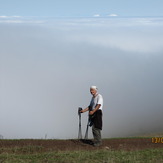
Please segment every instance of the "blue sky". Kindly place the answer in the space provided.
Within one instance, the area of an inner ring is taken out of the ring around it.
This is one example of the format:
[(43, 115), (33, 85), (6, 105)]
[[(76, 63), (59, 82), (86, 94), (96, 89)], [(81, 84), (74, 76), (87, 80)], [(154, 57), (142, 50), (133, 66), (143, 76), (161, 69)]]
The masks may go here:
[(79, 16), (90, 17), (94, 15), (99, 16), (97, 15), (104, 16), (105, 16), (113, 14), (120, 16), (163, 16), (163, 1), (161, 0), (0, 0), (0, 16), (11, 16), (15, 15), (20, 16), (50, 16), (63, 17), (61, 16), (68, 17), (77, 17)]

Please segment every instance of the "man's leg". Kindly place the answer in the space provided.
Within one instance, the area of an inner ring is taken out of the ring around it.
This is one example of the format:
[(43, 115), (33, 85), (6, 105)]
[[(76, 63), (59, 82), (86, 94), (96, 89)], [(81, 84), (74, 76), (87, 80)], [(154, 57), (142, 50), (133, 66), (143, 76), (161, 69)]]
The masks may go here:
[(94, 127), (94, 124), (92, 127), (92, 131), (94, 139), (95, 143), (94, 141), (94, 146), (100, 146), (102, 144), (101, 135), (101, 130)]

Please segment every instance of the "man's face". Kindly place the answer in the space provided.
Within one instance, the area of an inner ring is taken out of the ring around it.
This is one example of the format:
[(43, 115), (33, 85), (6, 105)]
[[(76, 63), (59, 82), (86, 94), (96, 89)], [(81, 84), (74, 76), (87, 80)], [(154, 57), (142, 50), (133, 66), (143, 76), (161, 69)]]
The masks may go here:
[(93, 96), (96, 95), (97, 91), (94, 89), (90, 89), (90, 92)]

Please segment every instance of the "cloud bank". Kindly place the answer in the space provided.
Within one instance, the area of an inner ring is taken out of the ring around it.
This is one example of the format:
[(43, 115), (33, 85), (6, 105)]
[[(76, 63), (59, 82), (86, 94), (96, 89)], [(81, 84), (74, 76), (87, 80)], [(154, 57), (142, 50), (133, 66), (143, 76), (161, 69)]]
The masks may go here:
[[(7, 138), (45, 138), (45, 134), (49, 138), (77, 138), (78, 128), (78, 119), (77, 110), (79, 106), (84, 107), (88, 107), (91, 97), (89, 90), (90, 85), (97, 85), (104, 98), (104, 103), (103, 116), (104, 120), (103, 137), (115, 137), (132, 136), (162, 131), (162, 118), (163, 112), (162, 108), (163, 86), (162, 88), (163, 78), (163, 47), (163, 27), (163, 22), (161, 18), (138, 18), (94, 19), (96, 18), (88, 19), (83, 18), (79, 19), (51, 19), (41, 24), (34, 23), (24, 24), (7, 24), (4, 22), (0, 24), (1, 35), (0, 40), (1, 47), (0, 52), (0, 125), (1, 130), (0, 134)], [(87, 114), (82, 114), (82, 128), (84, 133), (87, 121)], [(93, 136), (90, 129), (89, 137)]]

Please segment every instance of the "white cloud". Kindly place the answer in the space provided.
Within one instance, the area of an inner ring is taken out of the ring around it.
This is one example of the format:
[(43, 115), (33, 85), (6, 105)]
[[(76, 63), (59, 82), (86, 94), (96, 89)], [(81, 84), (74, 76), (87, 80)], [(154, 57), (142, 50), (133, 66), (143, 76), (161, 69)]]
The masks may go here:
[(8, 16), (2, 16), (4, 15), (0, 16), (0, 18), (8, 18)]
[(100, 14), (95, 14), (94, 17), (100, 17)]
[(5, 20), (1, 21), (0, 19), (0, 23), (4, 23), (13, 24), (11, 23), (20, 24), (24, 24), (22, 23), (27, 24), (42, 24), (46, 22), (42, 21), (30, 21), (16, 20)]
[(110, 14), (107, 16), (113, 17), (117, 17), (119, 15), (115, 14)]
[[(162, 37), (156, 36), (158, 37), (149, 36), (145, 35), (145, 34), (141, 36), (137, 36), (137, 32), (136, 34), (133, 30), (132, 32), (132, 36), (129, 35), (131, 34), (126, 34), (124, 35), (120, 33), (119, 33), (116, 35), (113, 34), (113, 35), (109, 32), (104, 31), (104, 32), (97, 33), (96, 35), (89, 34), (87, 33), (86, 35), (78, 36), (78, 38), (74, 36), (75, 42), (85, 42), (90, 45), (91, 44), (94, 46), (99, 47), (111, 49), (111, 48), (116, 49), (118, 49), (127, 52), (131, 52), (131, 54), (135, 54), (135, 52), (137, 52), (143, 54), (149, 54), (162, 51), (163, 47), (163, 41)], [(157, 40), (158, 41), (153, 41), (153, 40)]]
[(15, 16), (7, 16), (3, 15), (1, 16), (0, 17), (0, 23), (9, 23), (7, 24), (12, 23), (22, 24), (21, 23), (31, 24), (35, 23), (33, 24), (37, 23), (35, 24), (41, 24), (45, 22), (46, 21), (44, 21), (40, 19), (36, 19), (33, 17), (26, 17), (14, 15)]
[[(162, 29), (163, 23), (163, 19), (161, 18), (128, 18), (122, 19), (124, 18), (110, 19), (102, 18), (98, 18), (96, 19), (83, 19), (78, 22), (76, 20), (76, 26), (75, 26), (77, 30), (81, 29), (82, 30), (84, 28), (92, 32), (88, 33), (84, 33), (76, 35), (77, 34), (70, 36), (69, 38), (71, 37), (72, 41), (79, 42), (83, 42), (97, 46), (106, 48), (111, 49), (109, 48), (119, 49), (126, 52), (133, 52), (133, 54), (137, 53), (143, 53), (148, 54), (162, 51), (163, 43), (162, 33), (163, 31), (161, 30), (158, 33), (158, 30), (156, 29)], [(94, 30), (90, 29), (90, 23), (94, 28)], [(141, 28), (141, 31), (137, 30), (137, 27)], [(113, 32), (115, 28), (116, 33), (111, 33)], [(100, 26), (101, 30), (98, 30)], [(116, 30), (117, 28), (118, 26), (118, 30)], [(75, 20), (74, 23), (75, 25)]]
[(22, 16), (10, 16), (13, 18), (22, 18)]
[(22, 21), (20, 20), (2, 20), (4, 21), (0, 21), (0, 23), (22, 23)]
[[(137, 57), (138, 53), (134, 53), (138, 50), (142, 52), (147, 50), (153, 54), (158, 54), (157, 50), (163, 45), (163, 27), (152, 28), (147, 26), (131, 27), (124, 27), (124, 24), (135, 22), (135, 20), (116, 18), (117, 19), (91, 18), (93, 19), (63, 20), (49, 22), (43, 26), (21, 26), (17, 29), (15, 25), (8, 28), (5, 26), (0, 26), (1, 35), (0, 39), (2, 60), (0, 62), (2, 67), (0, 75), (1, 89), (0, 93), (1, 101), (0, 106), (1, 110), (0, 119), (1, 131), (5, 138), (39, 138), (47, 133), (49, 138), (76, 138), (77, 125), (73, 123), (77, 120), (75, 108), (80, 105), (85, 105), (90, 95), (86, 93), (92, 83), (96, 83), (100, 89), (104, 97), (111, 99), (105, 101), (105, 105), (111, 108), (109, 111), (105, 110), (105, 115), (109, 115), (110, 111), (114, 117), (104, 117), (105, 124), (104, 133), (104, 137), (122, 136), (126, 135), (131, 136), (132, 133), (141, 131), (146, 131), (161, 127), (162, 121), (162, 103), (161, 99), (163, 92), (162, 82), (163, 64), (162, 54), (158, 57), (146, 56)], [(160, 126), (155, 125), (151, 128), (152, 122), (157, 120), (148, 121), (144, 124), (144, 120), (154, 114), (159, 116), (155, 116), (159, 122)], [(22, 20), (22, 23), (39, 20), (40, 18), (25, 18), (23, 19), (12, 19), (12, 21)], [(60, 117), (63, 117), (67, 123), (65, 127), (72, 126), (70, 132), (60, 129), (64, 122)], [(92, 66), (90, 66), (90, 60), (97, 63), (93, 68), (95, 72), (99, 75), (98, 79), (92, 72)], [(71, 92), (72, 96), (68, 96), (62, 103), (63, 92)], [(87, 119), (87, 115), (83, 115), (83, 126), (86, 126)], [(24, 121), (20, 121), (17, 117), (18, 113)], [(120, 115), (118, 114), (123, 108), (124, 114)], [(57, 30), (56, 27), (64, 26), (64, 29), (58, 28)], [(132, 124), (127, 126), (128, 132), (125, 128), (126, 124)], [(114, 120), (115, 115), (119, 121)], [(72, 40), (72, 37), (76, 37), (76, 40)], [(32, 121), (36, 123), (32, 127)], [(6, 33), (10, 33), (7, 37), (6, 38)], [(9, 120), (5, 120), (7, 115)], [(141, 117), (142, 121), (137, 120)], [(5, 21), (11, 21), (9, 18)], [(114, 124), (110, 126), (106, 124)], [(55, 129), (53, 124), (56, 124)], [(160, 45), (160, 47), (153, 47)], [(58, 107), (57, 114), (55, 114)]]
[(4, 15), (0, 16), (0, 18), (8, 19), (17, 18), (22, 18), (22, 16), (16, 16), (18, 15), (10, 16), (9, 16)]

